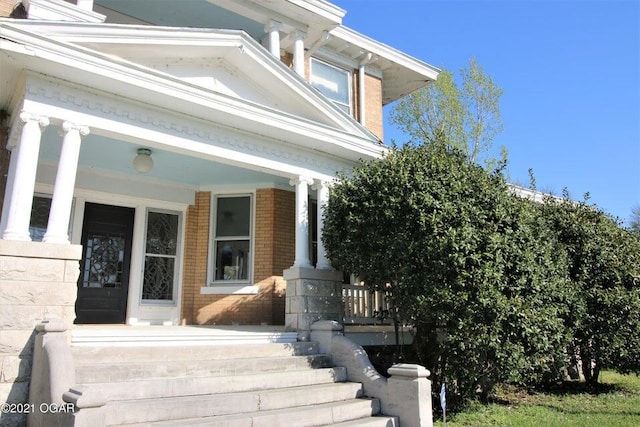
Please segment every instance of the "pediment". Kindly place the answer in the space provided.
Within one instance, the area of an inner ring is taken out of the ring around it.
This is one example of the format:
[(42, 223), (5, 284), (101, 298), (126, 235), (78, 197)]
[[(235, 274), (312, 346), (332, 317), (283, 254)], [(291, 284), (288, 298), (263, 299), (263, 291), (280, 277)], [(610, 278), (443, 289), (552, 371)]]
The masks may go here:
[(245, 33), (241, 31), (184, 29), (118, 25), (84, 26), (42, 24), (40, 29), (61, 42), (98, 53), (115, 62), (135, 67), (138, 72), (146, 70), (155, 77), (165, 77), (215, 95), (221, 95), (252, 106), (280, 112), (285, 115), (320, 124), (376, 142), (378, 138), (314, 89), (303, 79)]

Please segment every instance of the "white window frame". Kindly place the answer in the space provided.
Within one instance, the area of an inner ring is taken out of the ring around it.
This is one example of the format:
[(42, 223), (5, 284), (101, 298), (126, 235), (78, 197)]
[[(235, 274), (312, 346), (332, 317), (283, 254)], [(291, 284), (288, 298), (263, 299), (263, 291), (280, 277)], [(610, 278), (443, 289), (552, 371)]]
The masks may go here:
[[(212, 193), (212, 199), (210, 213), (209, 255), (208, 259), (207, 288), (213, 289), (217, 288), (223, 291), (227, 289), (229, 293), (256, 293), (255, 289), (252, 290), (255, 253), (255, 191), (250, 192), (216, 193)], [(247, 263), (247, 279), (243, 280), (216, 280), (215, 278), (217, 250), (217, 241), (247, 240), (247, 236), (225, 236), (217, 239), (216, 221), (219, 198), (232, 198), (237, 197), (249, 197), (250, 205), (249, 234), (248, 238), (250, 251)]]
[[(140, 280), (139, 301), (140, 305), (162, 305), (175, 306), (178, 300), (178, 292), (180, 287), (182, 255), (183, 233), (183, 212), (157, 208), (147, 207), (145, 211), (145, 220), (144, 233), (142, 243), (144, 247), (141, 260), (142, 266), (142, 274)], [(174, 257), (174, 274), (172, 294), (172, 298), (168, 300), (143, 299), (144, 275), (144, 270), (146, 266), (146, 256), (152, 256), (166, 258)], [(147, 251), (147, 237), (149, 212), (175, 215), (178, 217), (176, 249), (176, 255), (149, 254)]]
[(317, 62), (328, 67), (335, 69), (343, 73), (347, 76), (348, 104), (343, 104), (345, 103), (327, 97), (330, 101), (340, 108), (342, 106), (348, 107), (348, 114), (353, 116), (353, 75), (352, 71), (315, 57), (311, 57), (309, 64), (309, 83), (313, 86), (312, 82), (313, 78), (313, 66), (314, 62)]

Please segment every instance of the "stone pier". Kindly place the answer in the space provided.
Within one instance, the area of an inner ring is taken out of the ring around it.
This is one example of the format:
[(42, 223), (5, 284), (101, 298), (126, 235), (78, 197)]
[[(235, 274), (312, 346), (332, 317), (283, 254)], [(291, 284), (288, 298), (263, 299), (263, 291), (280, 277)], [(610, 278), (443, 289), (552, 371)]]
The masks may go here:
[(288, 331), (298, 331), (298, 339), (302, 341), (309, 340), (311, 324), (320, 320), (332, 320), (343, 323), (342, 292), (342, 273), (337, 271), (298, 267), (292, 267), (284, 272), (284, 278), (287, 282), (286, 293), (285, 324)]
[[(28, 398), (35, 332), (34, 328), (45, 318), (59, 318), (70, 328), (75, 318), (75, 304), (77, 292), (77, 283), (82, 247), (77, 245), (42, 243), (23, 241), (0, 240), (0, 403), (26, 403)], [(0, 425), (25, 425), (26, 415), (1, 413), (0, 418)]]

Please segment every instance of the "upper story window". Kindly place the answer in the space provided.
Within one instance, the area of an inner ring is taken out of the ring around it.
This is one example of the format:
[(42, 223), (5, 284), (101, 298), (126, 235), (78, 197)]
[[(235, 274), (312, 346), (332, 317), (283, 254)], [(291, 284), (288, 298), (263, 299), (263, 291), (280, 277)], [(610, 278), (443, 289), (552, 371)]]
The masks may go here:
[(250, 195), (241, 195), (237, 196), (216, 196), (215, 210), (213, 216), (213, 251), (214, 282), (230, 281), (241, 282), (248, 282), (250, 277), (250, 257), (252, 233), (252, 199)]
[(310, 78), (310, 84), (331, 100), (340, 108), (351, 115), (351, 72), (334, 66), (311, 57)]

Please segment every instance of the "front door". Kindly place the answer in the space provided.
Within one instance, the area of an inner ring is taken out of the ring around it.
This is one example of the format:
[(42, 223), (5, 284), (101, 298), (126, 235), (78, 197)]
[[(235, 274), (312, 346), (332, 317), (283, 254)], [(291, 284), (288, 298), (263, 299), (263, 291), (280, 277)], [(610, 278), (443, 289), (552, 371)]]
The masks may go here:
[(78, 294), (76, 304), (76, 323), (80, 324), (111, 323), (125, 323), (133, 228), (135, 209), (100, 204), (86, 203), (85, 207), (82, 237), (82, 243), (84, 251), (81, 266), (81, 272), (78, 282)]

